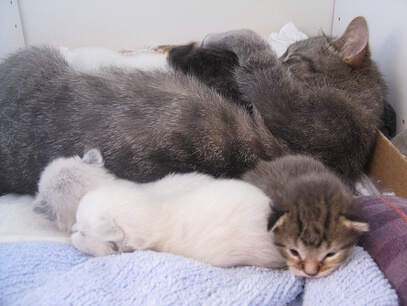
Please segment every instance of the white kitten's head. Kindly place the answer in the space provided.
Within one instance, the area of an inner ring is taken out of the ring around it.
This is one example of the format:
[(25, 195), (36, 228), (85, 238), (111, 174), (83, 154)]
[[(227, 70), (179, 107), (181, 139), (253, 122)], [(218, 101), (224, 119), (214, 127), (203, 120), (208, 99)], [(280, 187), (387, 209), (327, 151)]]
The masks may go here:
[(103, 167), (104, 163), (101, 153), (97, 149), (93, 149), (86, 152), (82, 158), (77, 156), (66, 158), (58, 158), (49, 163), (44, 170), (41, 175), (38, 186), (38, 192), (36, 195), (33, 208), (35, 212), (43, 214), (49, 219), (56, 222), (59, 228), (63, 231), (69, 231), (75, 222), (75, 217), (78, 204), (83, 195), (91, 189), (107, 182), (113, 181), (116, 178)]
[(72, 229), (72, 234), (71, 238), (74, 246), (85, 253), (95, 256), (103, 256), (116, 253), (131, 252), (137, 249), (143, 249), (152, 248), (152, 241), (151, 234), (155, 216), (154, 205), (145, 193), (134, 183), (122, 180), (118, 180), (113, 183), (101, 186), (87, 193), (80, 202), (76, 216), (77, 222)]

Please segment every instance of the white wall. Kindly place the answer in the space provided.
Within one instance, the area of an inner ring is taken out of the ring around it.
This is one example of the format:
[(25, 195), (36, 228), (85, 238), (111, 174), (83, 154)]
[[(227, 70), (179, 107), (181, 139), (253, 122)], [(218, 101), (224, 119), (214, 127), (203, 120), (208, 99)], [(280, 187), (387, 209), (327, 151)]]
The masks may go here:
[(341, 35), (348, 23), (356, 16), (363, 15), (368, 21), (370, 33), (370, 44), (372, 51), (373, 58), (377, 61), (384, 76), (389, 89), (388, 96), (389, 103), (395, 108), (397, 115), (397, 122), (398, 132), (406, 130), (407, 126), (407, 0), (336, 0), (335, 5), (333, 25), (333, 35)]
[(25, 46), (23, 31), (21, 24), (19, 9), (18, 1), (15, 0), (13, 1), (0, 0), (0, 57), (7, 53), (13, 51), (17, 50)]
[[(103, 46), (116, 49), (127, 48), (133, 48), (145, 45), (168, 43), (184, 43), (196, 40), (200, 40), (208, 33), (247, 27), (263, 34), (268, 34), (273, 31), (277, 31), (287, 22), (294, 21), (300, 30), (309, 35), (316, 35), (322, 28), (326, 33), (331, 33), (334, 0), (175, 0), (23, 0), (19, 0), (22, 25), (26, 44), (51, 43), (69, 47), (92, 46)], [(3, 14), (0, 10), (0, 27), (4, 26)], [(0, 55), (4, 47), (5, 41), (0, 41)]]

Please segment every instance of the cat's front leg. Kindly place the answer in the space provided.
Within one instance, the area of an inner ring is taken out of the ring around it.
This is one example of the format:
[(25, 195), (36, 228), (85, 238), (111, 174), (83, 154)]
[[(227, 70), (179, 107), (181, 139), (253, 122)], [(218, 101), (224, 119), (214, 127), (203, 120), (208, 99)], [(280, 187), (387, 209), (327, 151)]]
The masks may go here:
[(239, 59), (240, 63), (245, 62), (248, 58), (254, 54), (258, 53), (269, 52), (273, 52), (270, 46), (267, 41), (260, 36), (260, 35), (249, 29), (242, 29), (240, 30), (233, 30), (221, 33), (216, 33), (207, 35), (202, 42), (201, 46), (205, 48), (209, 48), (222, 49), (231, 51), (235, 53)]

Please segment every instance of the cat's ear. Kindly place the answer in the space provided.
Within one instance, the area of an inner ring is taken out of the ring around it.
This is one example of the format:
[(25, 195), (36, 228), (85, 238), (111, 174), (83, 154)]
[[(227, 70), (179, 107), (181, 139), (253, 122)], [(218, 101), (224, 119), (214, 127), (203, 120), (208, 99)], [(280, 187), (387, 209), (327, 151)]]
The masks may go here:
[(125, 233), (122, 228), (118, 226), (114, 220), (110, 218), (107, 218), (100, 221), (100, 223), (95, 226), (93, 230), (94, 235), (101, 241), (109, 245), (112, 250), (116, 252), (123, 252), (125, 245), (125, 241), (126, 237)]
[(352, 229), (358, 232), (363, 233), (361, 232), (366, 232), (369, 230), (369, 226), (362, 216), (362, 213), (360, 204), (357, 199), (354, 199), (349, 205), (344, 213), (340, 218), (340, 220), (346, 228)]
[(145, 249), (149, 247), (149, 237), (146, 231), (142, 237), (140, 235), (128, 236), (122, 228), (111, 218), (107, 218), (102, 221), (95, 227), (94, 232), (97, 237), (111, 246), (114, 251), (119, 252), (132, 252), (138, 249)]
[(274, 231), (283, 223), (286, 218), (286, 214), (287, 214), (285, 211), (273, 208), (273, 210), (269, 218), (268, 226), (268, 230), (270, 231)]
[(125, 239), (125, 235), (123, 230), (116, 223), (113, 219), (107, 218), (102, 220), (101, 221), (101, 222), (95, 226), (94, 230), (94, 234), (102, 240), (106, 241), (110, 241), (121, 242)]
[(84, 163), (97, 165), (102, 166), (104, 165), (104, 161), (101, 152), (97, 149), (91, 149), (85, 152), (83, 157), (82, 160)]
[(347, 64), (354, 68), (359, 67), (363, 61), (366, 55), (368, 48), (368, 40), (369, 36), (367, 23), (365, 19), (361, 16), (360, 16), (353, 19), (341, 37), (337, 39), (332, 42), (339, 54)]
[(368, 223), (361, 221), (356, 221), (345, 218), (347, 217), (341, 216), (341, 221), (345, 227), (349, 228), (361, 233), (366, 232), (369, 230), (369, 226)]

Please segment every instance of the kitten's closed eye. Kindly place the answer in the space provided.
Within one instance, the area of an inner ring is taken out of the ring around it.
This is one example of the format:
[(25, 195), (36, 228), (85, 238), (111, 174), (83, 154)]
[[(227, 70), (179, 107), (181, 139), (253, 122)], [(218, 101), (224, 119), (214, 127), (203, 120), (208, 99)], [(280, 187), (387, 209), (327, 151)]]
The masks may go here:
[(325, 256), (325, 258), (330, 257), (332, 257), (337, 254), (334, 252), (330, 252), (326, 254), (328, 255)]
[(294, 249), (291, 249), (289, 250), (291, 254), (292, 255), (296, 257), (300, 257), (300, 255), (298, 251)]
[(107, 243), (112, 250), (116, 252), (119, 252), (120, 248), (118, 244), (114, 241), (108, 241)]

